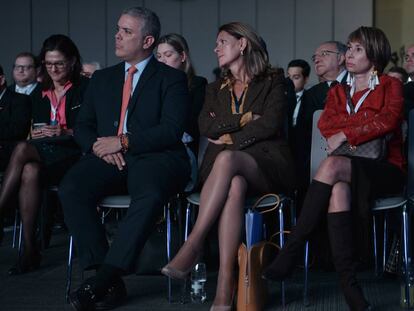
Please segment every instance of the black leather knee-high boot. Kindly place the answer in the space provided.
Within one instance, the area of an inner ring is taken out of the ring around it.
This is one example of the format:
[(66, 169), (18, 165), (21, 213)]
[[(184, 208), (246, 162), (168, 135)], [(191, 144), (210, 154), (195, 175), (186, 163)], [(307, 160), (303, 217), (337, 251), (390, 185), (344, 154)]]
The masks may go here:
[(332, 190), (332, 186), (328, 184), (313, 180), (308, 189), (297, 224), (293, 229), (286, 243), (274, 261), (264, 270), (263, 275), (265, 279), (280, 281), (289, 276), (293, 271), (296, 264), (296, 259), (301, 252), (306, 241), (326, 214), (328, 208)]
[(339, 275), (340, 283), (343, 292), (347, 303), (352, 311), (360, 311), (367, 310), (369, 306), (356, 279), (356, 271), (355, 267), (356, 263), (353, 256), (353, 250), (354, 248), (352, 234), (352, 221), (351, 212), (340, 212), (336, 213), (328, 213), (328, 231), (335, 268)]

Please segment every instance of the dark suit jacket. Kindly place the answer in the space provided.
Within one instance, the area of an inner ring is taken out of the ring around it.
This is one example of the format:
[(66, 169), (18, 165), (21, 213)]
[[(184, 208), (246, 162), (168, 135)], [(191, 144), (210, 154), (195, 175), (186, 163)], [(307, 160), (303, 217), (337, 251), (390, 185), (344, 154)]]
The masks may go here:
[[(71, 88), (70, 88), (66, 94), (66, 104), (65, 111), (67, 124), (68, 128), (73, 128), (79, 111), (80, 111), (81, 104), (88, 84), (89, 83), (89, 79), (81, 77), (79, 84), (75, 85)], [(50, 120), (50, 102), (47, 96), (44, 97), (37, 100), (33, 98), (32, 105), (32, 113), (33, 123), (45, 123), (49, 124)]]
[[(184, 72), (172, 68), (151, 58), (141, 76), (129, 102), (127, 120), (127, 128), (129, 140), (129, 150), (126, 156), (137, 156), (147, 153), (162, 152), (181, 157), (187, 161), (187, 155), (181, 140), (188, 114), (188, 90), (186, 77)], [(123, 62), (117, 65), (95, 72), (90, 81), (80, 113), (75, 126), (75, 139), (85, 153), (91, 152), (94, 143), (98, 137), (116, 136), (120, 116), (123, 86), (125, 77), (125, 63)]]
[(243, 127), (239, 126), (242, 114), (231, 114), (231, 96), (228, 87), (221, 88), (223, 80), (221, 79), (207, 86), (205, 103), (199, 117), (200, 133), (204, 136), (215, 139), (224, 134), (230, 133), (233, 143), (229, 145), (216, 145), (209, 142), (204, 158), (200, 172), (202, 182), (206, 179), (218, 154), (225, 149), (234, 150), (239, 150), (249, 153), (256, 161), (267, 180), (268, 185), (272, 191), (290, 190), (294, 184), (294, 172), (293, 163), (289, 147), (285, 139), (284, 131), (287, 109), (286, 88), (285, 79), (282, 74), (276, 74), (260, 80), (253, 80), (249, 85), (244, 104), (244, 113), (249, 112), (260, 115), (259, 119), (250, 122)]
[[(41, 99), (42, 95), (42, 87), (40, 83), (37, 83), (36, 87), (33, 90), (29, 95), (32, 99), (32, 100), (37, 101)], [(8, 86), (9, 90), (15, 92), (15, 89), (16, 85), (14, 82), (12, 85)]]
[(414, 108), (414, 82), (411, 82), (404, 84), (403, 89), (404, 103), (405, 117), (408, 121), (408, 115), (410, 110)]
[(7, 89), (0, 101), (0, 170), (3, 170), (6, 166), (16, 141), (25, 140), (29, 132), (31, 121), (31, 102), (29, 96), (15, 93)]
[(190, 102), (190, 108), (189, 119), (188, 123), (185, 128), (185, 132), (189, 134), (194, 140), (194, 141), (188, 144), (188, 145), (196, 156), (198, 154), (198, 150), (200, 134), (199, 129), (198, 122), (198, 118), (204, 102), (205, 94), (205, 89), (208, 82), (204, 77), (194, 76), (192, 79), (191, 84), (189, 88)]

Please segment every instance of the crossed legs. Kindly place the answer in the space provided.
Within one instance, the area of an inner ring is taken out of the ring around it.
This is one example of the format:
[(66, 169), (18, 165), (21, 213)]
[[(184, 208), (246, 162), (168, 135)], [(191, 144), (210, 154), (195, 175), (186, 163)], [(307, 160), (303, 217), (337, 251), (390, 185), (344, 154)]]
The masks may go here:
[(172, 276), (169, 272), (173, 270), (181, 272), (178, 276), (183, 277), (188, 273), (196, 262), (205, 238), (215, 221), (219, 221), (218, 231), (219, 239), (220, 265), (216, 296), (214, 305), (230, 305), (235, 280), (234, 273), (234, 266), (240, 239), (244, 208), (245, 196), (248, 188), (258, 192), (264, 192), (268, 191), (265, 179), (253, 157), (243, 151), (223, 151), (217, 157), (210, 173), (201, 191), (199, 214), (193, 229), (188, 239), (174, 259), (163, 269), (163, 273)]

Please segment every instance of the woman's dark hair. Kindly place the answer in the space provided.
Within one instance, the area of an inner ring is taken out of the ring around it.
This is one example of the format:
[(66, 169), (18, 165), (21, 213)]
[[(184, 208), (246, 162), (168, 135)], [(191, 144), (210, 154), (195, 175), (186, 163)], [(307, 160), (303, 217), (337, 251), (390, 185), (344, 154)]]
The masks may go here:
[(191, 86), (192, 78), (194, 77), (195, 73), (192, 63), (188, 46), (187, 42), (184, 37), (178, 34), (174, 33), (170, 33), (160, 37), (157, 43), (157, 48), (159, 44), (165, 43), (171, 45), (178, 54), (183, 54), (183, 52), (186, 56), (186, 58), (184, 64), (184, 71), (187, 75), (188, 85)]
[(386, 36), (383, 31), (375, 27), (371, 27), (361, 26), (350, 34), (348, 38), (348, 42), (359, 42), (365, 48), (367, 57), (373, 64), (375, 68), (379, 73), (383, 72), (389, 61), (391, 56), (391, 49), (390, 44)]
[[(263, 40), (250, 25), (239, 22), (233, 22), (220, 26), (218, 33), (222, 31), (226, 32), (237, 39), (245, 38), (247, 42), (246, 48), (243, 52), (243, 60), (247, 74), (251, 79), (255, 78), (264, 77), (274, 72), (269, 62), (268, 55)], [(231, 78), (231, 74), (227, 68), (222, 68), (222, 73), (223, 77)]]
[(47, 52), (54, 51), (58, 51), (64, 55), (68, 62), (72, 64), (69, 75), (68, 80), (74, 84), (78, 84), (80, 79), (80, 73), (82, 69), (80, 53), (77, 47), (72, 40), (68, 37), (64, 35), (60, 34), (56, 34), (47, 38), (44, 42), (39, 56), (39, 60), (41, 61), (41, 70), (40, 74), (43, 79), (43, 89), (49, 89), (53, 87), (53, 83), (46, 69), (45, 64), (45, 56)]

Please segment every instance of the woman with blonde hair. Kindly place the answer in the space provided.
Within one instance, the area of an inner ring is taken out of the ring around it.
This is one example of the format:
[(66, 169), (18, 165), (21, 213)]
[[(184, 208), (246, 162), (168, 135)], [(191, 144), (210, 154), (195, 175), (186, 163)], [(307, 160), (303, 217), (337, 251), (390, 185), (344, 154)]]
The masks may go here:
[(159, 38), (156, 49), (156, 56), (158, 60), (172, 67), (185, 72), (187, 76), (190, 99), (190, 116), (182, 141), (190, 149), (196, 157), (197, 156), (199, 144), (199, 139), (200, 135), (198, 125), (198, 119), (204, 100), (205, 92), (205, 88), (207, 84), (207, 80), (203, 77), (195, 75), (195, 71), (193, 67), (187, 42), (180, 34), (170, 33)]
[(285, 82), (283, 73), (271, 68), (265, 51), (256, 32), (246, 24), (235, 22), (220, 26), (217, 37), (215, 50), (223, 77), (207, 86), (205, 102), (199, 117), (200, 133), (208, 138), (209, 142), (200, 171), (200, 178), (202, 185), (198, 218), (188, 239), (173, 260), (162, 269), (162, 273), (173, 278), (185, 279), (200, 256), (204, 239), (214, 223), (218, 221), (220, 264), (216, 294), (211, 310), (218, 311), (231, 310), (234, 296), (236, 277), (234, 271), (237, 252), (240, 243), (245, 201), (247, 194), (261, 194), (273, 191), (277, 192), (291, 190), (293, 183), (293, 171), (290, 150), (284, 138), (283, 129), (287, 104), (285, 93)]

